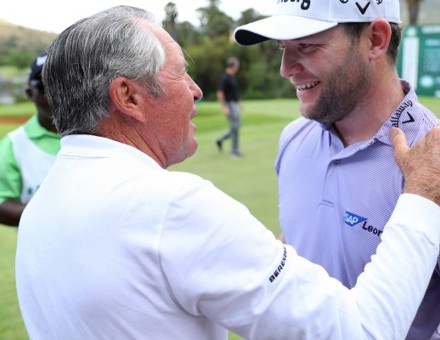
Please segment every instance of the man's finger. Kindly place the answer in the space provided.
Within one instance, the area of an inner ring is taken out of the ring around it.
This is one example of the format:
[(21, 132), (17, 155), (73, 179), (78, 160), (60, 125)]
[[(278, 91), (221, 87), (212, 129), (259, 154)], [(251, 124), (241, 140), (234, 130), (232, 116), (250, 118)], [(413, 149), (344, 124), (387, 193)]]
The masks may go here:
[(396, 160), (400, 167), (400, 163), (406, 153), (408, 152), (409, 148), (407, 144), (406, 138), (403, 132), (398, 128), (392, 127), (390, 131), (390, 136), (394, 149), (394, 155)]

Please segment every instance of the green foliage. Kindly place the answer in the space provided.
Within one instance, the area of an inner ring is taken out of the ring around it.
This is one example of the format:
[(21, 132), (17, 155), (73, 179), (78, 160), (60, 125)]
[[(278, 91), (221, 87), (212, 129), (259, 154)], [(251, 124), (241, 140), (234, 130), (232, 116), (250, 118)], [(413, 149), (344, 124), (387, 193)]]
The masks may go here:
[(226, 58), (230, 55), (231, 45), (226, 37), (218, 37), (207, 41), (202, 45), (195, 45), (189, 46), (186, 50), (188, 57), (188, 69), (189, 73), (195, 80), (204, 93), (204, 98), (207, 100), (211, 100), (215, 99), (215, 93), (219, 77), (224, 70), (224, 65)]
[(0, 66), (0, 76), (3, 78), (9, 79), (15, 77), (20, 74), (20, 72), (17, 67), (12, 64), (10, 64), (6, 66)]
[(32, 61), (38, 53), (34, 51), (27, 51), (17, 48), (11, 48), (8, 53), (1, 57), (0, 60), (0, 64), (5, 65), (14, 65), (18, 68), (28, 68)]
[(24, 84), (26, 80), (27, 74), (27, 69), (20, 69), (15, 66), (0, 66), (0, 97), (5, 95), (12, 97), (17, 102), (22, 102), (27, 100), (24, 90)]
[(268, 65), (261, 61), (257, 61), (250, 64), (250, 68), (247, 73), (247, 82), (246, 91), (244, 95), (245, 98), (261, 99), (272, 98), (291, 98), (296, 96), (295, 90), (289, 81), (280, 77), (278, 70), (280, 66), (276, 64)]
[[(207, 0), (207, 6), (199, 8), (200, 26), (195, 28), (190, 22), (178, 22), (178, 9), (172, 1), (163, 6), (166, 14), (163, 26), (178, 43), (184, 48), (189, 65), (189, 72), (204, 93), (205, 99), (214, 100), (218, 80), (224, 70), (225, 60), (231, 56), (235, 56), (241, 60), (241, 69), (238, 75), (240, 90), (243, 99), (282, 98), (292, 95), (292, 89), (288, 82), (281, 82), (278, 76), (280, 56), (276, 42), (271, 41), (257, 46), (247, 47), (240, 46), (233, 41), (232, 32), (238, 25), (262, 18), (260, 14), (251, 9), (242, 12), (242, 17), (235, 21), (220, 10), (218, 6), (221, 1), (215, 0)], [(14, 30), (10, 25), (0, 38), (4, 43), (0, 50), (0, 65), (12, 65), (21, 70), (27, 70), (33, 58), (40, 52), (47, 49), (50, 43), (56, 35), (45, 35), (38, 31), (26, 29), (17, 26)], [(16, 91), (15, 98), (20, 101), (24, 100), (22, 91)], [(32, 36), (35, 43), (30, 44), (28, 36)], [(41, 36), (44, 40), (36, 39)]]
[(206, 40), (218, 37), (228, 37), (233, 29), (234, 25), (234, 20), (219, 9), (220, 0), (208, 0), (209, 4), (207, 7), (202, 7), (197, 9), (197, 12), (199, 12), (200, 18), (200, 22), (201, 30), (204, 35)]
[(13, 65), (19, 68), (27, 68), (38, 53), (47, 50), (47, 49), (56, 36), (56, 34), (43, 31), (26, 28), (21, 26), (17, 26), (4, 21), (0, 20), (0, 66)]

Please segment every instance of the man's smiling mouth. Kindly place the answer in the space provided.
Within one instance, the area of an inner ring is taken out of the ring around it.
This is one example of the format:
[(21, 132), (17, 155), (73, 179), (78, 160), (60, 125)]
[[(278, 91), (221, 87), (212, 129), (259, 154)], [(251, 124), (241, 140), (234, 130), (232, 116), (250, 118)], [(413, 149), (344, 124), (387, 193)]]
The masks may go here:
[(303, 84), (299, 84), (295, 86), (298, 91), (302, 91), (310, 89), (314, 87), (320, 83), (319, 81), (314, 81), (316, 82), (310, 82)]

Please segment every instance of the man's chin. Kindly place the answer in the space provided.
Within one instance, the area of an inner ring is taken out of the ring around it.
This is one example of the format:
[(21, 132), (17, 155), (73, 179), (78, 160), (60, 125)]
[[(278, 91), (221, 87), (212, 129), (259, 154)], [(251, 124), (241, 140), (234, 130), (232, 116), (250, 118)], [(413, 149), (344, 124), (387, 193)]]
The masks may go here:
[(308, 108), (304, 107), (300, 107), (300, 112), (303, 117), (307, 119), (314, 120), (315, 120), (316, 116), (313, 111), (312, 111)]
[[(190, 144), (186, 147), (185, 154), (186, 155), (185, 159), (192, 157), (196, 152), (198, 148), (199, 144), (198, 140), (194, 137)], [(184, 160), (183, 158), (182, 162)]]

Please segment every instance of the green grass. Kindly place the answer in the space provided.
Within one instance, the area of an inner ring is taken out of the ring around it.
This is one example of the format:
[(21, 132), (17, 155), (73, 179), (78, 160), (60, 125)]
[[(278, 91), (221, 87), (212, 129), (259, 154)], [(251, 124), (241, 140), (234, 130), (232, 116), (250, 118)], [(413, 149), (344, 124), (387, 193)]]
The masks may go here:
[(16, 295), (14, 270), (15, 256), (15, 249), (17, 234), (15, 228), (0, 227), (0, 339), (11, 340), (21, 340), (27, 339), (27, 334), (22, 321), (19, 309)]
[[(220, 154), (215, 147), (214, 140), (228, 127), (217, 103), (211, 102), (204, 102), (197, 104), (199, 114), (195, 119), (199, 144), (199, 149), (193, 157), (178, 165), (172, 166), (171, 170), (192, 172), (212, 181), (215, 185), (236, 199), (244, 203), (252, 213), (277, 235), (279, 231), (277, 208), (277, 187), (274, 163), (277, 152), (279, 134), (284, 126), (290, 121), (298, 116), (298, 102), (294, 100), (263, 100), (244, 102), (243, 111), (243, 125), (240, 137), (241, 150), (245, 156), (241, 159), (231, 158), (228, 153), (229, 143), (224, 143), (225, 152)], [(15, 289), (14, 264), (16, 240), (16, 232), (14, 228), (0, 226), (0, 339), (17, 340), (28, 339), (19, 312)], [(33, 106), (21, 105), (15, 106), (0, 106), (0, 116), (29, 115), (33, 113)], [(440, 100), (431, 98), (421, 98), (421, 102), (440, 116)], [(0, 137), (16, 125), (0, 125)], [(231, 333), (230, 340), (237, 340), (241, 338)]]
[(20, 102), (22, 103), (4, 105), (0, 105), (0, 117), (16, 117), (31, 116), (35, 111), (35, 105), (31, 102)]

